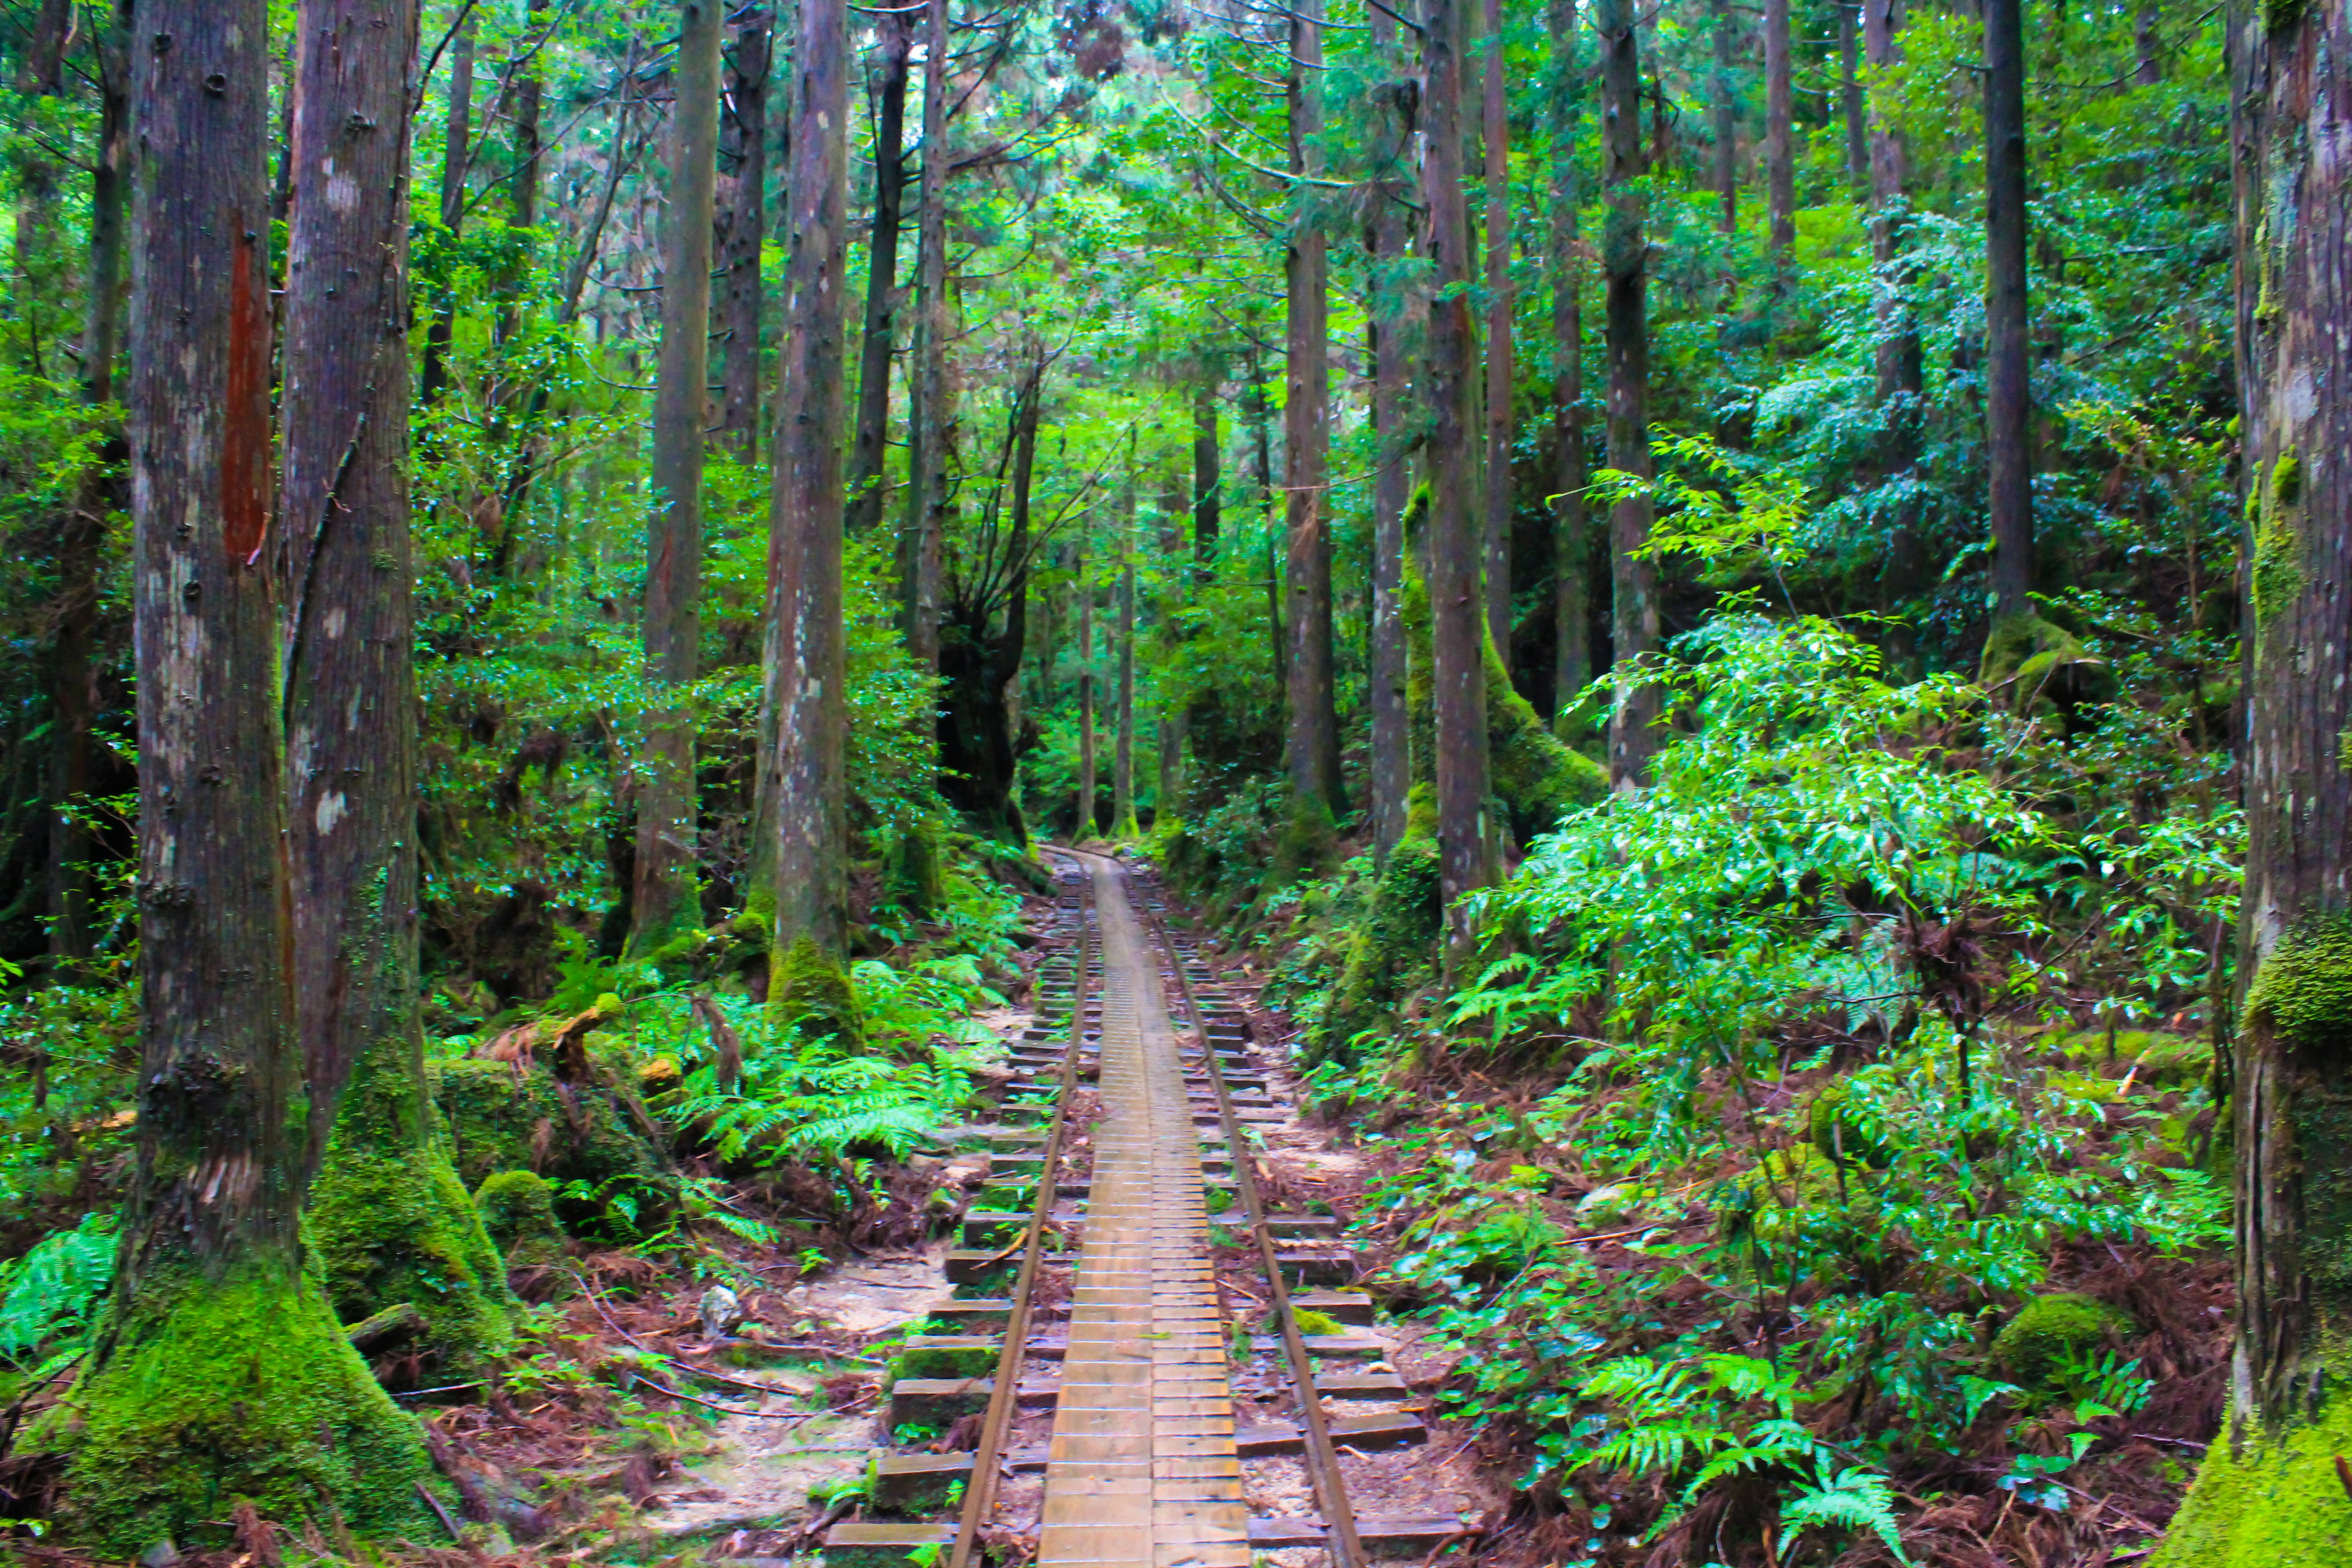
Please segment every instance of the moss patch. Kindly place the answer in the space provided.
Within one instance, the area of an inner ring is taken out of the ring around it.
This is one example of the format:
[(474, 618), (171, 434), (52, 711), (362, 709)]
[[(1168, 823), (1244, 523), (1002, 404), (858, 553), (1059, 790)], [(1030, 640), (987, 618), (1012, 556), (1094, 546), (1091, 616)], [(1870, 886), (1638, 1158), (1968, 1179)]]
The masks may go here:
[(2088, 1296), (2061, 1291), (2037, 1297), (2026, 1304), (2000, 1331), (1992, 1346), (1992, 1363), (2007, 1376), (2028, 1388), (2043, 1384), (2067, 1356), (2089, 1352), (2111, 1335), (2127, 1335), (2135, 1326), (2127, 1315)]
[(803, 935), (777, 960), (770, 981), (769, 1019), (780, 1029), (798, 1026), (806, 1035), (837, 1039), (853, 1046), (863, 1038), (862, 1014), (844, 963), (823, 950), (812, 938)]
[(501, 1249), (512, 1250), (519, 1243), (532, 1241), (563, 1241), (564, 1233), (556, 1215), (553, 1191), (545, 1179), (530, 1171), (506, 1171), (493, 1173), (482, 1182), (472, 1198), (485, 1230)]
[(234, 1504), (249, 1498), (265, 1517), (290, 1524), (340, 1519), (361, 1534), (433, 1540), (439, 1530), (416, 1489), (432, 1473), (416, 1421), (394, 1406), (344, 1338), (327, 1303), (289, 1261), (254, 1260), (214, 1282), (190, 1270), (142, 1282), (133, 1306), (117, 1309), (118, 1346), (29, 1440), (70, 1450), (64, 1520), (77, 1542), (114, 1556), (132, 1557), (168, 1539), (178, 1546), (226, 1545)]
[(1433, 977), (1442, 914), (1439, 847), (1434, 837), (1424, 834), (1404, 838), (1392, 847), (1374, 886), (1370, 910), (1352, 934), (1343, 972), (1330, 996), (1320, 1027), (1309, 1041), (1309, 1056), (1318, 1061), (1349, 1054), (1354, 1036), (1381, 1024), (1406, 993)]
[(2188, 1496), (2152, 1560), (2152, 1568), (2335, 1568), (2352, 1560), (2352, 1501), (2337, 1472), (2338, 1455), (2352, 1454), (2352, 1403), (2338, 1394), (2323, 1406), (2319, 1420), (2250, 1435), (2242, 1444), (2231, 1442), (2227, 1432), (2211, 1446)]
[(1891, 1160), (1891, 1151), (1848, 1103), (1844, 1082), (1832, 1079), (1813, 1096), (1805, 1112), (1808, 1137), (1812, 1147), (1823, 1156), (1846, 1166), (1885, 1167)]
[(2071, 685), (2084, 697), (2097, 698), (2113, 683), (2103, 661), (2091, 653), (2071, 629), (2054, 621), (2032, 615), (1997, 616), (1988, 635), (1979, 668), (1979, 681), (2021, 713), (2045, 700), (2058, 684)]
[(2302, 1048), (2352, 1043), (2352, 921), (2338, 915), (2311, 915), (2290, 928), (2257, 971), (2247, 998), (2247, 1020), (2267, 1025), (2281, 1040)]
[[(674, 1193), (676, 1177), (621, 1099), (631, 1091), (613, 1075), (614, 1064), (598, 1061), (599, 1081), (561, 1085), (546, 1064), (535, 1064), (519, 1076), (508, 1063), (465, 1059), (437, 1065), (434, 1094), (448, 1123), (452, 1153), (459, 1180), (478, 1186), (493, 1173), (512, 1170), (534, 1171), (557, 1185), (580, 1180), (593, 1187), (614, 1182), (633, 1185), (641, 1196)], [(594, 1216), (573, 1213), (574, 1222)]]
[(2293, 514), (2298, 510), (2302, 498), (2301, 465), (2297, 454), (2289, 449), (2277, 458), (2253, 500), (2254, 557), (2251, 576), (2252, 599), (2258, 625), (2270, 621), (2301, 594), (2304, 584), (2301, 542)]

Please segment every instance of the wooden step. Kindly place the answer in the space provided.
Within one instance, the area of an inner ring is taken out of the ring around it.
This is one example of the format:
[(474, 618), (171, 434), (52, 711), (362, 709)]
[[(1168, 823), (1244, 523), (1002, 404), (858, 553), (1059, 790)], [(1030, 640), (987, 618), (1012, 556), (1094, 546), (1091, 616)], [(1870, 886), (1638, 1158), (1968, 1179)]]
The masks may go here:
[(878, 1458), (872, 1478), (871, 1501), (876, 1509), (889, 1513), (930, 1513), (946, 1510), (950, 1490), (959, 1482), (968, 1482), (973, 1468), (973, 1455), (967, 1453), (941, 1453), (885, 1454)]
[[(1329, 1417), (1327, 1425), (1334, 1444), (1364, 1452), (1383, 1451), (1425, 1444), (1429, 1430), (1417, 1414), (1404, 1409), (1356, 1415)], [(1237, 1428), (1235, 1435), (1236, 1449), (1243, 1458), (1301, 1453), (1305, 1445), (1302, 1430), (1292, 1423), (1275, 1423)]]
[(1382, 1398), (1400, 1398), (1411, 1394), (1410, 1386), (1394, 1373), (1318, 1373), (1315, 1380), (1318, 1392), (1328, 1397), (1354, 1399)]
[(823, 1547), (825, 1568), (905, 1568), (916, 1553), (929, 1550), (935, 1561), (953, 1546), (958, 1527), (952, 1523), (890, 1523), (861, 1522), (835, 1524), (827, 1531)]
[(1312, 1290), (1293, 1293), (1289, 1300), (1295, 1310), (1316, 1312), (1343, 1324), (1368, 1326), (1373, 1321), (1373, 1302), (1368, 1294), (1355, 1291)]

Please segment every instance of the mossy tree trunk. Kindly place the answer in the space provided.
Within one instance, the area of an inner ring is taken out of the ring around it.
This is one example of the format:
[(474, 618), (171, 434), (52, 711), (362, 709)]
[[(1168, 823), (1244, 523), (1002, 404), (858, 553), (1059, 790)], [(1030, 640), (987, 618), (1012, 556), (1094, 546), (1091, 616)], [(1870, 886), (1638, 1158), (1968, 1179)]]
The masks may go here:
[(2236, 168), (2237, 301), (2244, 468), (2254, 517), (2247, 798), (2249, 847), (2240, 932), (2242, 973), (2250, 973), (2234, 1100), (2239, 1321), (2230, 1415), (2158, 1558), (2163, 1568), (2304, 1568), (2352, 1561), (2352, 1509), (2345, 1499), (2338, 1458), (2352, 1447), (2352, 781), (2342, 740), (2352, 719), (2352, 645), (2345, 636), (2341, 588), (2352, 574), (2352, 177), (2344, 160), (2323, 155), (2352, 90), (2352, 6), (2340, 0), (2283, 7), (2239, 0), (2230, 17)]
[[(310, 1092), (309, 1168), (317, 1173), (307, 1225), (338, 1314), (350, 1321), (405, 1300), (425, 1316), (426, 1351), (441, 1369), (477, 1367), (507, 1344), (512, 1302), (503, 1271), (427, 1116), (419, 1016), (414, 643), (405, 443), (409, 401), (407, 251), (409, 112), (404, 84), (416, 44), (416, 11), (394, 0), (338, 0), (305, 8), (293, 133), (280, 502), (290, 596), (287, 614), (288, 837), (292, 883), (295, 1017)], [(330, 178), (351, 182), (349, 199), (326, 199)]]
[(1984, 0), (1983, 17), (1987, 268), (1985, 408), (1991, 590), (1998, 617), (2029, 616), (2033, 570), (2033, 524), (2032, 509), (2024, 74), (2021, 0)]
[(1410, 489), (1410, 448), (1405, 413), (1412, 373), (1402, 268), (1407, 252), (1409, 97), (1413, 91), (1398, 49), (1396, 20), (1376, 6), (1368, 12), (1373, 44), (1385, 78), (1374, 98), (1371, 205), (1365, 234), (1370, 258), (1367, 309), (1373, 365), (1371, 416), (1377, 448), (1373, 479), (1368, 689), (1370, 718), (1369, 786), (1375, 847), (1383, 858), (1403, 836), (1410, 764), (1405, 722), (1406, 655), (1402, 619), (1403, 519)]
[(765, 236), (766, 110), (771, 65), (772, 19), (767, 11), (747, 10), (737, 26), (733, 57), (727, 74), (725, 161), (729, 167), (719, 269), (723, 280), (724, 390), (719, 423), (719, 439), (736, 461), (751, 465), (759, 458), (760, 368), (765, 295), (760, 259)]
[[(1596, 0), (1595, 26), (1601, 43), (1606, 212), (1601, 256), (1606, 277), (1607, 456), (1611, 468), (1643, 479), (1654, 473), (1646, 415), (1648, 356), (1645, 162), (1640, 136), (1641, 78), (1635, 10), (1630, 0)], [(1611, 507), (1613, 653), (1617, 700), (1610, 735), (1610, 773), (1618, 788), (1640, 784), (1657, 743), (1652, 728), (1660, 710), (1657, 689), (1631, 673), (1658, 647), (1661, 630), (1656, 563), (1641, 553), (1648, 540), (1653, 505), (1645, 492), (1622, 496)]]
[[(269, 1518), (340, 1517), (362, 1531), (419, 1527), (426, 1521), (414, 1483), (426, 1472), (419, 1432), (374, 1384), (304, 1270), (297, 1221), (306, 1138), (292, 986), (274, 551), (268, 533), (269, 382), (267, 10), (261, 0), (146, 0), (140, 32), (173, 47), (133, 49), (137, 77), (129, 400), (132, 459), (139, 708), (142, 1031), (138, 1161), (125, 1212), (117, 1282), (87, 1369), (46, 1436), (72, 1446), (68, 1507), (87, 1541), (110, 1553), (223, 1535), (225, 1499), (251, 1497)], [(304, 7), (303, 37), (348, 21), (415, 37), (404, 0)], [(398, 90), (408, 56), (394, 53), (388, 74)], [(398, 117), (371, 131), (396, 147)]]
[(1484, 234), (1486, 290), (1483, 552), (1487, 632), (1507, 672), (1512, 663), (1513, 504), (1511, 455), (1515, 440), (1511, 205), (1508, 158), (1509, 115), (1506, 77), (1504, 10), (1501, 0), (1484, 0), (1481, 18), (1484, 47), (1482, 119), (1486, 207)]
[(1323, 30), (1318, 0), (1301, 0), (1289, 16), (1289, 65), (1286, 77), (1292, 224), (1286, 256), (1286, 325), (1284, 506), (1288, 639), (1286, 665), (1290, 796), (1289, 821), (1276, 861), (1280, 879), (1319, 874), (1332, 858), (1334, 814), (1340, 805), (1339, 742), (1336, 705), (1332, 554), (1328, 483), (1329, 439), (1328, 240), (1315, 179), (1321, 174), (1324, 114)]
[(646, 718), (637, 784), (630, 952), (650, 959), (700, 928), (695, 729), (681, 698), (699, 672), (703, 483), (721, 46), (725, 24), (723, 0), (684, 0), (675, 61), (660, 346), (655, 408), (643, 630), (645, 671), (654, 701)]
[(1575, 0), (1551, 0), (1554, 68), (1552, 194), (1549, 267), (1552, 287), (1554, 437), (1556, 448), (1554, 540), (1554, 709), (1559, 716), (1591, 679), (1589, 593), (1590, 525), (1585, 491), (1589, 483), (1583, 406), (1582, 286), (1586, 265), (1579, 253), (1579, 210), (1583, 198), (1577, 142), (1584, 106), (1584, 78), (1579, 68)]
[(842, 0), (803, 0), (793, 67), (788, 268), (772, 481), (765, 732), (776, 737), (767, 766), (774, 806), (771, 1006), (783, 1016), (806, 1005), (808, 993), (824, 990), (845, 956), (848, 923), (842, 460), (845, 353), (847, 15)]

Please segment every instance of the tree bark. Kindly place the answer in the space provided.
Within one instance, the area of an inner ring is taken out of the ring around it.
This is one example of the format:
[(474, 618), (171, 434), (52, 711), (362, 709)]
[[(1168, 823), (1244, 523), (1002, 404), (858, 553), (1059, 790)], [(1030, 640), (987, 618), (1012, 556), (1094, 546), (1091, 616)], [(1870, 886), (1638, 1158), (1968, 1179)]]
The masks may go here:
[(1460, 974), (1475, 954), (1475, 934), (1465, 897), (1492, 880), (1486, 810), (1488, 780), (1484, 605), (1479, 589), (1477, 542), (1471, 516), (1475, 355), (1467, 288), (1471, 280), (1468, 224), (1463, 194), (1461, 39), (1465, 29), (1459, 0), (1431, 0), (1425, 13), (1423, 200), (1429, 216), (1425, 244), (1434, 294), (1430, 309), (1428, 370), (1431, 421), (1427, 444), (1435, 773), (1447, 973)]
[(782, 981), (793, 952), (804, 948), (837, 964), (845, 953), (848, 919), (843, 541), (844, 502), (840, 443), (845, 409), (845, 325), (847, 9), (844, 0), (800, 0), (797, 48), (793, 52), (788, 234), (791, 239), (774, 435), (769, 565), (770, 607), (763, 733), (773, 736), (772, 777), (773, 877), (766, 890), (775, 912), (771, 1004), (791, 1003)]
[(1333, 818), (1340, 804), (1328, 500), (1328, 244), (1315, 189), (1305, 182), (1320, 175), (1323, 120), (1322, 35), (1318, 0), (1301, 0), (1289, 23), (1291, 67), (1287, 74), (1289, 173), (1294, 176), (1292, 229), (1287, 251), (1284, 502), (1289, 634), (1287, 693), (1291, 824), (1281, 858), (1285, 874), (1318, 872), (1330, 858)]
[(1483, 103), (1486, 211), (1484, 235), (1487, 295), (1483, 541), (1486, 605), (1488, 633), (1507, 673), (1512, 668), (1512, 545), (1513, 492), (1511, 465), (1514, 428), (1513, 301), (1510, 266), (1512, 246), (1508, 174), (1508, 116), (1501, 0), (1484, 0), (1483, 27), (1486, 39)]
[(1992, 544), (1991, 591), (1998, 617), (2030, 615), (2033, 571), (2033, 526), (2032, 510), (2023, 44), (2021, 0), (1984, 0), (1986, 205), (1988, 254), (1986, 413), (1989, 514)]
[[(1863, 466), (1864, 482), (1881, 481), (1908, 469), (1916, 460), (1923, 376), (1920, 341), (1906, 296), (1910, 270), (1905, 260), (1908, 235), (1907, 147), (1887, 114), (1874, 103), (1868, 116), (1871, 225), (1874, 267), (1872, 297), (1875, 334), (1874, 397), (1884, 423), (1876, 451)], [(1887, 564), (1880, 584), (1883, 597), (1890, 602), (1911, 591), (1920, 567), (1914, 504), (1901, 505), (1891, 525)], [(1901, 62), (1902, 0), (1862, 0), (1865, 46), (1871, 65), (1885, 69)]]
[(138, 703), (142, 1031), (137, 1162), (124, 1211), (113, 1299), (74, 1394), (79, 1431), (69, 1481), (93, 1545), (134, 1552), (189, 1519), (217, 1518), (218, 1498), (238, 1494), (341, 1512), (351, 1527), (373, 1532), (425, 1522), (408, 1482), (425, 1473), (417, 1432), (376, 1386), (304, 1272), (298, 1218), (305, 1147), (301, 1053), (295, 1031), (274, 544), (269, 536), (270, 363), (268, 19), (263, 0), (141, 0), (136, 49), (130, 409)]
[(1770, 247), (1776, 272), (1776, 289), (1785, 292), (1790, 279), (1795, 233), (1794, 163), (1792, 125), (1793, 107), (1790, 0), (1764, 0), (1763, 32), (1766, 75), (1766, 130), (1764, 149)]
[[(476, 22), (469, 11), (450, 43), (450, 82), (443, 145), (443, 162), (438, 206), (440, 221), (451, 242), (462, 232), (470, 153), (471, 106), (475, 70)], [(456, 304), (454, 294), (446, 292), (436, 307), (428, 327), (418, 395), (420, 403), (428, 408), (437, 403), (446, 384), (446, 360), (453, 342)]]
[(2138, 58), (2134, 79), (2137, 85), (2156, 85), (2163, 80), (2161, 45), (2158, 9), (2151, 0), (2143, 0), (2136, 15), (2135, 39)]
[(1738, 231), (1737, 105), (1732, 79), (1737, 64), (1738, 38), (1730, 0), (1716, 0), (1712, 43), (1714, 68), (1710, 82), (1713, 171), (1718, 203), (1717, 223), (1719, 232), (1728, 237)]
[(2352, 776), (2342, 765), (2342, 736), (2352, 724), (2352, 645), (2344, 635), (2343, 585), (2352, 575), (2352, 169), (2326, 151), (2352, 92), (2352, 13), (2343, 0), (2321, 0), (2287, 13), (2241, 0), (2229, 10), (2236, 248), (2235, 286), (2242, 463), (2251, 527), (2245, 885), (2237, 930), (2241, 975), (2251, 975), (2236, 1050), (2234, 1094), (2237, 1322), (2230, 1417), (2156, 1559), (2165, 1564), (2266, 1561), (2298, 1568), (2340, 1557), (2344, 1535), (2339, 1477), (2352, 1422), (2346, 1387), (2352, 1289), (2340, 1265), (2352, 1226), (2352, 1089), (2343, 1069), (2352, 1037)]
[[(1595, 20), (1602, 52), (1604, 186), (1608, 203), (1603, 238), (1608, 371), (1607, 454), (1611, 468), (1644, 480), (1654, 474), (1646, 416), (1647, 365), (1645, 202), (1639, 183), (1645, 172), (1639, 124), (1641, 84), (1635, 18), (1632, 0), (1597, 0)], [(1640, 661), (1658, 649), (1661, 632), (1655, 563), (1638, 554), (1648, 540), (1653, 507), (1646, 494), (1622, 497), (1611, 509), (1616, 702), (1609, 749), (1612, 786), (1626, 790), (1641, 784), (1656, 744), (1653, 727), (1659, 709), (1656, 689), (1634, 676)]]
[(1587, 488), (1590, 482), (1584, 431), (1581, 295), (1586, 263), (1580, 254), (1580, 211), (1584, 196), (1577, 156), (1586, 88), (1578, 64), (1576, 0), (1552, 0), (1555, 76), (1550, 270), (1553, 289), (1554, 425), (1558, 496), (1554, 519), (1555, 710), (1560, 714), (1592, 679), (1587, 571), (1591, 556)]
[(946, 476), (951, 419), (949, 405), (947, 292), (947, 67), (950, 40), (946, 0), (929, 0), (927, 4), (921, 167), (918, 218), (919, 247), (909, 435), (909, 485), (898, 550), (902, 631), (913, 658), (925, 670), (937, 669), (941, 573), (947, 510)]
[(1374, 51), (1387, 78), (1375, 91), (1371, 208), (1366, 234), (1370, 260), (1367, 308), (1373, 368), (1371, 416), (1376, 449), (1372, 492), (1373, 523), (1370, 576), (1371, 603), (1368, 694), (1370, 713), (1370, 789), (1375, 848), (1382, 858), (1404, 836), (1411, 776), (1403, 592), (1403, 522), (1410, 489), (1405, 411), (1411, 376), (1404, 305), (1410, 171), (1408, 163), (1413, 89), (1398, 49), (1397, 23), (1388, 13), (1375, 7), (1369, 12)]
[(890, 385), (898, 298), (897, 266), (905, 184), (904, 119), (913, 36), (903, 12), (886, 8), (876, 21), (881, 70), (877, 94), (876, 171), (861, 344), (856, 423), (850, 461), (848, 530), (862, 535), (878, 522), (882, 512)]
[(637, 779), (631, 954), (646, 959), (700, 927), (694, 727), (681, 697), (699, 673), (702, 505), (720, 58), (725, 16), (723, 0), (682, 0), (679, 47), (671, 69), (674, 96), (659, 362), (655, 409), (644, 625), (645, 666), (650, 701)]
[(305, 1229), (339, 1318), (351, 1321), (404, 1301), (422, 1313), (420, 1349), (441, 1369), (485, 1366), (510, 1339), (506, 1270), (433, 1127), (425, 1089), (419, 999), (416, 696), (405, 440), (408, 418), (408, 77), (417, 45), (416, 6), (402, 0), (308, 0), (298, 26), (283, 388), (279, 514), (285, 532), (288, 840), (292, 880), (294, 1013), (309, 1090), (308, 1168), (315, 1176)]
[(1100, 829), (1096, 812), (1097, 773), (1094, 662), (1093, 586), (1087, 573), (1087, 563), (1081, 561), (1077, 574), (1079, 595), (1078, 648), (1079, 772), (1077, 810), (1077, 837), (1081, 840), (1097, 836)]
[(738, 26), (733, 62), (728, 75), (728, 175), (719, 270), (724, 279), (722, 312), (726, 347), (719, 439), (723, 448), (740, 464), (755, 464), (759, 455), (761, 355), (764, 304), (760, 253), (765, 237), (766, 112), (772, 47), (772, 21), (764, 12), (752, 11)]
[[(1001, 567), (994, 558), (982, 561), (973, 581), (954, 584), (940, 642), (943, 696), (939, 725), (940, 791), (984, 837), (1021, 840), (1024, 827), (1017, 805), (1015, 690), (1025, 652), (1032, 532), (1031, 502), (1046, 350), (1041, 339), (1024, 334), (1008, 428), (1010, 471), (1004, 492), (1007, 521)], [(995, 627), (1001, 584), (1002, 629)]]
[(1257, 338), (1253, 334), (1245, 353), (1242, 411), (1251, 439), (1260, 520), (1265, 525), (1266, 574), (1265, 578), (1273, 689), (1288, 700), (1286, 676), (1287, 647), (1284, 628), (1281, 576), (1276, 563), (1272, 517), (1275, 491), (1271, 450), (1271, 409), (1265, 392), (1265, 366)]
[(1849, 183), (1857, 190), (1869, 189), (1870, 162), (1864, 98), (1859, 79), (1859, 51), (1860, 16), (1871, 0), (1855, 0), (1854, 5), (1839, 4), (1840, 105), (1845, 135), (1845, 153)]
[(1136, 580), (1134, 556), (1137, 495), (1130, 449), (1130, 468), (1124, 492), (1121, 521), (1119, 570), (1116, 592), (1116, 666), (1117, 673), (1113, 777), (1112, 832), (1115, 838), (1129, 841), (1139, 836), (1135, 811), (1134, 779)]
[(1215, 359), (1206, 356), (1194, 389), (1192, 462), (1193, 469), (1193, 546), (1195, 584), (1205, 586), (1212, 579), (1220, 542), (1221, 517), (1221, 443), (1218, 423), (1217, 400), (1220, 374)]

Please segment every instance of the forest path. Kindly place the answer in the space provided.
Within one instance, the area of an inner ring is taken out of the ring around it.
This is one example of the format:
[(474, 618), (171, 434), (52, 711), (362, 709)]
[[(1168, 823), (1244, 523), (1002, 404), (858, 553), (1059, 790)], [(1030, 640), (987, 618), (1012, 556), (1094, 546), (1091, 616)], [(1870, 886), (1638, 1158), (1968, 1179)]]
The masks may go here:
[(1048, 1453), (1039, 1563), (1171, 1568), (1245, 1568), (1251, 1557), (1223, 1327), (1210, 1248), (1200, 1140), (1152, 945), (1126, 894), (1124, 869), (1100, 856), (1080, 855), (1092, 881), (1101, 950), (1099, 1094), (1106, 1116), (1097, 1127), (1094, 1173), (1076, 1279), (1066, 1369)]

